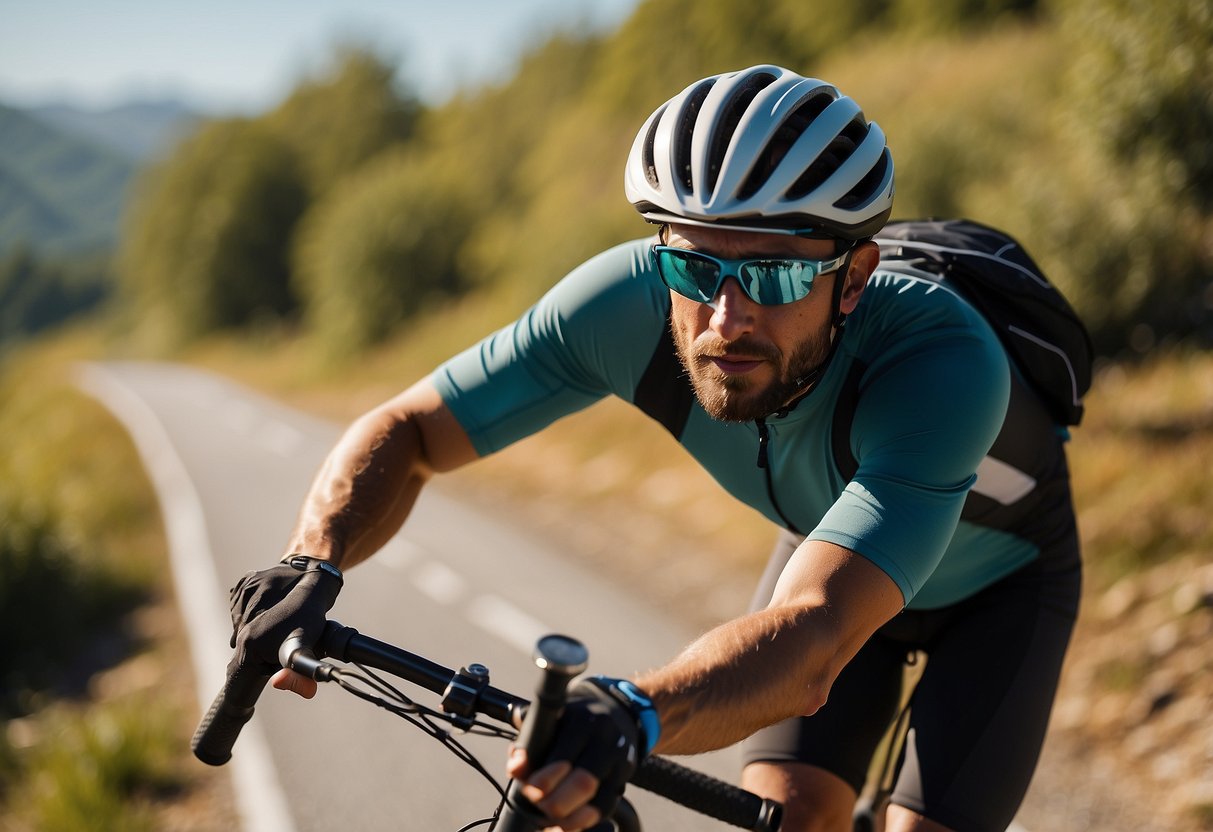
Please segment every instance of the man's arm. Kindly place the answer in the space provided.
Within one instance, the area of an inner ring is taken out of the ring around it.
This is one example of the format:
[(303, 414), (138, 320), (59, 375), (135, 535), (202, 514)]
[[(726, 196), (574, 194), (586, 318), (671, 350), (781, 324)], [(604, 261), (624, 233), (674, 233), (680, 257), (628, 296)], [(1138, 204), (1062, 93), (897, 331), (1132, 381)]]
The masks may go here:
[[(660, 719), (660, 738), (653, 752), (667, 754), (691, 754), (729, 746), (766, 726), (796, 715), (811, 714), (824, 704), (830, 685), (871, 634), (904, 607), (904, 597), (894, 581), (876, 565), (844, 547), (820, 541), (805, 541), (785, 567), (768, 608), (723, 624), (699, 638), (668, 665), (637, 678), (637, 684), (652, 698)], [(525, 753), (514, 751), (507, 769), (512, 777), (526, 777), (522, 793), (566, 829), (584, 829), (596, 822), (600, 813), (588, 804), (600, 787), (596, 776), (562, 759), (529, 774)]]
[(448, 471), (478, 458), (472, 444), (427, 378), (357, 419), (333, 448), (313, 482), (287, 546), (287, 554), (300, 553), (328, 560), (345, 569), (370, 557), (399, 530), (410, 511), (422, 486), (434, 472)]
[(661, 739), (655, 751), (667, 754), (697, 753), (731, 745), (763, 727), (793, 716), (812, 714), (823, 705), (832, 682), (873, 632), (902, 609), (905, 601), (895, 582), (867, 559), (841, 546), (811, 539), (802, 544), (783, 571), (769, 607), (721, 625), (695, 641), (671, 663), (636, 680), (653, 699), (661, 719)]
[[(350, 426), (328, 456), (310, 488), (285, 554), (303, 554), (347, 568), (369, 558), (401, 528), (426, 480), (435, 472), (450, 470), (478, 458), (469, 438), (427, 378), (360, 417)], [(314, 680), (283, 668), (272, 676), (272, 685), (311, 699), (318, 686)], [(259, 636), (275, 650), (282, 637), (278, 631), (309, 620), (314, 626), (333, 603), (331, 597), (322, 609), (313, 609), (300, 619), (305, 602), (297, 603), (290, 617), (269, 636)], [(243, 620), (248, 614), (242, 606), (233, 610)]]

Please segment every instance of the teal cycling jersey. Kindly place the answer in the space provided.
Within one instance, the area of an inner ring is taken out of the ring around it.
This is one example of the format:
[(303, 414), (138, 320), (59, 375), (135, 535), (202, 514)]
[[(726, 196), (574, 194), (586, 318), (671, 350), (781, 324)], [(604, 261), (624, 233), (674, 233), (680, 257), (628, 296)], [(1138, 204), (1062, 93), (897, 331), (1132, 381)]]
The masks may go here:
[[(987, 323), (959, 297), (932, 282), (881, 267), (873, 274), (825, 372), (812, 391), (793, 407), (756, 424), (713, 420), (692, 397), (673, 431), (679, 442), (728, 492), (777, 523), (805, 531), (809, 538), (839, 544), (872, 561), (895, 581), (909, 606), (931, 609), (961, 600), (1018, 568), (1038, 555), (1043, 535), (1026, 530), (1033, 512), (1013, 511), (1005, 492), (1035, 477), (986, 456), (1003, 428), (1015, 387), (1005, 353)], [(436, 388), (481, 455), (488, 455), (610, 394), (636, 404), (637, 389), (658, 352), (672, 350), (668, 336), (670, 300), (651, 259), (652, 238), (619, 245), (580, 265), (516, 321), (439, 367), (432, 376)], [(852, 476), (839, 465), (839, 402), (850, 397), (842, 443), (856, 465)], [(1058, 444), (1056, 430), (1046, 422), (1031, 426), (1050, 447)], [(985, 496), (969, 499), (978, 479), (990, 481)], [(759, 466), (760, 432), (766, 432), (765, 467)], [(1035, 445), (1026, 455), (1038, 460), (1047, 457)]]

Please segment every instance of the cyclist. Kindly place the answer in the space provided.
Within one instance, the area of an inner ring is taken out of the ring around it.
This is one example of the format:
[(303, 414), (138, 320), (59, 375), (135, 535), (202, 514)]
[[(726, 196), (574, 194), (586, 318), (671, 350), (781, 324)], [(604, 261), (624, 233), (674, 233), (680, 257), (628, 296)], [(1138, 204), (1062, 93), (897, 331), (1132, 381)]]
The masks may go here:
[[(667, 665), (633, 680), (597, 679), (576, 685), (547, 765), (532, 767), (520, 751), (511, 755), (507, 769), (561, 829), (586, 829), (612, 806), (638, 759), (648, 752), (692, 754), (748, 740), (743, 786), (786, 803), (786, 829), (845, 829), (875, 750), (897, 711), (905, 657), (923, 650), (929, 658), (914, 697), (904, 763), (886, 818), (888, 829), (1004, 829), (1014, 816), (1036, 763), (1080, 592), (1078, 547), (1061, 432), (1025, 387), (986, 322), (957, 295), (881, 264), (872, 237), (890, 217), (894, 169), (883, 133), (836, 87), (775, 66), (759, 66), (698, 81), (658, 108), (637, 134), (626, 165), (626, 196), (658, 233), (603, 252), (576, 269), (519, 319), (356, 421), (331, 453), (312, 487), (281, 565), (245, 576), (232, 592), (235, 660), (275, 664), (276, 644), (295, 626), (316, 634), (342, 583), (341, 571), (370, 556), (400, 528), (426, 478), (483, 457), (610, 393), (657, 417), (726, 489), (785, 529), (751, 611), (705, 634)], [(273, 684), (310, 696), (315, 683), (283, 670)], [(839, 456), (853, 458), (854, 474), (846, 476)]]

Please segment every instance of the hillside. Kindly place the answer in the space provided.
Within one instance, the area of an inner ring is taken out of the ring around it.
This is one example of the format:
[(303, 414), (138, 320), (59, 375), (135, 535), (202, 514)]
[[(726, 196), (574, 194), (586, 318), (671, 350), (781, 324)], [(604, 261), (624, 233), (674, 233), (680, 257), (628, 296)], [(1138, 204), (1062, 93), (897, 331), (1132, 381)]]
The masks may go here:
[[(14, 376), (0, 439), (0, 463), (25, 466), (0, 479), (24, 517), (54, 517), (56, 537), (78, 542), (72, 562), (128, 564), (137, 549), (150, 576), (165, 573), (150, 493), (133, 547), (124, 514), (99, 510), (139, 478), (78, 463), (115, 451), (120, 430), (63, 393), (30, 398), (42, 383), (63, 388), (71, 361), (98, 357), (170, 357), (210, 368), (326, 418), (346, 422), (515, 315), (570, 267), (603, 247), (647, 231), (620, 194), (621, 163), (641, 118), (679, 84), (721, 68), (771, 61), (804, 68), (848, 89), (885, 128), (898, 161), (898, 215), (969, 215), (1019, 236), (1100, 335), (1101, 365), (1084, 424), (1073, 433), (1071, 465), (1088, 570), (1083, 608), (1025, 825), (1034, 832), (1067, 829), (1185, 832), (1213, 829), (1213, 650), (1213, 477), (1213, 355), (1195, 347), (1213, 344), (1213, 178), (1206, 126), (1213, 125), (1213, 19), (1204, 0), (1150, 6), (1107, 0), (992, 0), (985, 4), (885, 3), (833, 4), (833, 16), (799, 0), (775, 0), (764, 15), (732, 0), (647, 0), (616, 34), (593, 39), (557, 38), (528, 56), (514, 79), (422, 110), (393, 81), (394, 66), (357, 55), (304, 84), (273, 113), (207, 124), (141, 187), (116, 269), (126, 290), (81, 340), (67, 334), (20, 344), (0, 365)], [(608, 401), (435, 485), (559, 540), (563, 548), (705, 627), (742, 610), (770, 546), (770, 524), (728, 497), (652, 423), (621, 403)], [(133, 163), (18, 112), (0, 107), (0, 318), (13, 317), (39, 262), (17, 250), (4, 270), (8, 228), (65, 246), (81, 238), (80, 208), (99, 213), (111, 236), (121, 207), (104, 203), (106, 177), (125, 188)], [(173, 652), (157, 677), (136, 655), (94, 685), (92, 697), (61, 705), (94, 716), (123, 698), (117, 676), (126, 671), (138, 690), (154, 690), (157, 707), (188, 710), (189, 694), (159, 685), (186, 676)], [(193, 760), (178, 760), (180, 791), (152, 790), (158, 808), (172, 814), (191, 804), (195, 827), (164, 821), (146, 828), (231, 828), (201, 787)], [(37, 795), (39, 748), (5, 750), (5, 740), (53, 719), (48, 708), (0, 731), (0, 783), (18, 758), (27, 778), (0, 794), (0, 813)], [(295, 301), (273, 315), (256, 291), (272, 278)], [(161, 594), (162, 618), (147, 639), (170, 645), (179, 625)], [(932, 29), (925, 18), (962, 8), (982, 19)], [(64, 777), (96, 767), (76, 753)], [(139, 795), (118, 798), (140, 809)]]
[(199, 122), (199, 116), (180, 102), (172, 100), (157, 101), (138, 101), (102, 109), (91, 110), (65, 104), (51, 104), (29, 108), (28, 113), (44, 123), (71, 135), (86, 139), (117, 152), (131, 161), (143, 162), (160, 157), (170, 151), (175, 142)]
[(0, 104), (0, 254), (22, 241), (41, 250), (64, 252), (112, 246), (116, 241), (127, 188), (137, 168), (136, 163), (116, 152), (48, 125), (21, 110)]

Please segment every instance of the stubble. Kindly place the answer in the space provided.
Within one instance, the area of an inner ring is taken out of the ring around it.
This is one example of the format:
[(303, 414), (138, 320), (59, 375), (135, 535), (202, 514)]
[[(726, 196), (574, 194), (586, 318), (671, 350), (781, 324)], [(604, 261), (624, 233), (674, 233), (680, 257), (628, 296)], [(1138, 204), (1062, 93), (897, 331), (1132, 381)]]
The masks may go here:
[[(800, 342), (790, 358), (773, 345), (744, 338), (731, 342), (703, 337), (693, 342), (675, 326), (673, 336), (679, 358), (690, 380), (696, 396), (707, 413), (714, 419), (732, 422), (747, 422), (766, 417), (776, 412), (802, 391), (804, 381), (825, 359), (830, 348), (827, 333), (819, 333)], [(735, 375), (723, 373), (710, 359), (731, 352), (763, 359), (775, 370), (775, 378), (764, 384), (751, 378), (753, 374)]]

